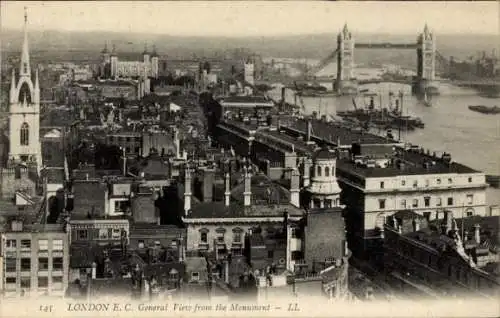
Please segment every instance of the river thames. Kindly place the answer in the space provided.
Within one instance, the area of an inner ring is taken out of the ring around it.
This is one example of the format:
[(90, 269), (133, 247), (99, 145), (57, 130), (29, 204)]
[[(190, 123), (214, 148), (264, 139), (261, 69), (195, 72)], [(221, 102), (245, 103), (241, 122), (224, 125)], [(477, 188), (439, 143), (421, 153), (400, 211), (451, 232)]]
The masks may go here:
[[(428, 107), (424, 105), (414, 96), (410, 94), (411, 89), (409, 85), (385, 83), (381, 83), (362, 86), (372, 92), (378, 93), (381, 97), (375, 97), (375, 106), (380, 108), (380, 98), (385, 108), (390, 103), (389, 92), (403, 92), (403, 113), (420, 117), (425, 124), (425, 128), (409, 132), (402, 132), (401, 140), (419, 145), (431, 151), (452, 153), (452, 160), (482, 171), (487, 174), (500, 175), (500, 115), (487, 115), (470, 111), (467, 106), (474, 105), (500, 106), (500, 98), (488, 98), (479, 96), (477, 91), (445, 84), (439, 85), (440, 95), (432, 97), (432, 106)], [(304, 114), (311, 114), (314, 110), (321, 115), (334, 116), (337, 111), (353, 110), (352, 96), (342, 96), (340, 97), (304, 97)], [(487, 200), (489, 205), (500, 205), (500, 190), (489, 188), (487, 192)], [(287, 90), (285, 100), (290, 103), (294, 103), (294, 94), (293, 90)], [(362, 97), (356, 97), (357, 106), (363, 106), (368, 100), (364, 101)], [(274, 97), (278, 97), (280, 93), (275, 90), (270, 94)], [(399, 132), (393, 131), (393, 135), (397, 138)], [(300, 98), (296, 101), (300, 105)]]

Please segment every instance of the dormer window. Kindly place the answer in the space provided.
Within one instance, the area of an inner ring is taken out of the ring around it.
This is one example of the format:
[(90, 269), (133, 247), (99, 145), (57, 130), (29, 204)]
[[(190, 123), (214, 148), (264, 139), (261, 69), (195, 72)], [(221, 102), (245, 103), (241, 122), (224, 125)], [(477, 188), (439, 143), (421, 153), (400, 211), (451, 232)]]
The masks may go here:
[(27, 63), (23, 63), (23, 71), (26, 75), (28, 72), (28, 68)]

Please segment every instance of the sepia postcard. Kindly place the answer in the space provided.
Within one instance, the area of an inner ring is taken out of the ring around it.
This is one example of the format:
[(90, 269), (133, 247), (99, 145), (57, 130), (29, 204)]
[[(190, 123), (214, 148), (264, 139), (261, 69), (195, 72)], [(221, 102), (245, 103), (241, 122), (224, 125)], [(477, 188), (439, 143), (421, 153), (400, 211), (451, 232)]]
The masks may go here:
[(500, 2), (386, 1), (4, 1), (0, 2), (0, 317), (496, 317), (500, 314)]

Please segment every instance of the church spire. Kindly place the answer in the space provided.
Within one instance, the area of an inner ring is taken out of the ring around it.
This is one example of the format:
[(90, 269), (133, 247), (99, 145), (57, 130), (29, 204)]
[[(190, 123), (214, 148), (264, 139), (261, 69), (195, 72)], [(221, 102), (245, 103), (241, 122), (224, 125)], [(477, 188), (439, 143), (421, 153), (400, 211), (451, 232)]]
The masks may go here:
[(16, 93), (16, 81), (15, 70), (13, 67), (12, 72), (11, 82), (10, 91), (10, 103), (15, 103)]
[(30, 63), (29, 49), (28, 42), (27, 21), (28, 23), (27, 16), (27, 9), (25, 6), (24, 11), (25, 9), (24, 20), (24, 39), (22, 49), (20, 69), (20, 76), (25, 76), (30, 77), (31, 74)]

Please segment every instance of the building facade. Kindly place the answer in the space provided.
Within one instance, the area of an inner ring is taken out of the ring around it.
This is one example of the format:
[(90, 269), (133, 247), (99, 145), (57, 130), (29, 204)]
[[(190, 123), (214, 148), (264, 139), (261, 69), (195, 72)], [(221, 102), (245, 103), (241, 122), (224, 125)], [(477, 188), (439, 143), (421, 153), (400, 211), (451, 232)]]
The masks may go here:
[(27, 21), (27, 14), (25, 14), (24, 37), (19, 71), (17, 78), (15, 70), (12, 71), (9, 106), (9, 161), (16, 161), (36, 163), (39, 171), (41, 164), (41, 147), (39, 135), (40, 125), (40, 90), (38, 76), (38, 70), (35, 70), (33, 81), (28, 42)]
[(106, 78), (120, 78), (139, 77), (158, 78), (159, 74), (159, 57), (154, 47), (153, 52), (149, 52), (146, 46), (142, 56), (142, 61), (120, 61), (114, 45), (111, 53), (108, 49), (106, 44), (105, 47), (101, 53), (101, 77)]
[(20, 221), (12, 221), (10, 229), (2, 234), (1, 248), (3, 261), (3, 274), (2, 279), (4, 295), (8, 297), (25, 296), (31, 296), (35, 297), (45, 295), (63, 297), (68, 285), (69, 261), (69, 251), (68, 236), (60, 225), (25, 225)]

